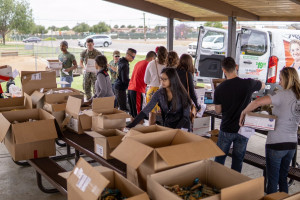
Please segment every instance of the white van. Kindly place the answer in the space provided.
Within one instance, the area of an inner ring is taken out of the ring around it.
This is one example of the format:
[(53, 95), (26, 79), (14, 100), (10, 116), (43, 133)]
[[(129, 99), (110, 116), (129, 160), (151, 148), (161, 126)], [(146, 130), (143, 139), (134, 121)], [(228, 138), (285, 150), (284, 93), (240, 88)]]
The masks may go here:
[[(300, 64), (300, 30), (268, 29), (263, 29), (243, 28), (237, 32), (236, 53), (236, 62), (239, 66), (239, 70), (238, 73), (240, 78), (251, 78), (259, 80), (269, 85), (270, 90), (266, 92), (272, 91), (279, 84), (279, 71), (284, 67), (295, 67), (300, 74), (299, 66)], [(200, 41), (197, 50), (195, 62), (195, 66), (199, 73), (199, 77), (196, 79), (215, 78), (223, 78), (224, 76), (221, 69), (221, 61), (226, 57), (227, 43), (227, 31), (222, 29), (217, 30), (214, 28), (201, 27), (198, 41)], [(216, 36), (223, 32), (224, 36), (223, 45), (226, 49), (220, 49), (220, 46), (215, 46), (214, 51), (203, 45), (205, 38), (210, 36), (213, 31)]]

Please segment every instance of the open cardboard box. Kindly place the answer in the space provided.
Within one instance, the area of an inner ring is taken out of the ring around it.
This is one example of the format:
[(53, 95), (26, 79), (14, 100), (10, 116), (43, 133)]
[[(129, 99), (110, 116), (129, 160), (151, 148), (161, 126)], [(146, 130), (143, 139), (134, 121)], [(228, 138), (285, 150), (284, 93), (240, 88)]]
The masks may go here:
[(131, 118), (131, 116), (125, 112), (114, 108), (114, 101), (115, 97), (113, 95), (112, 97), (96, 98), (93, 99), (92, 108), (92, 112), (88, 112), (87, 114), (92, 117), (92, 130), (95, 131), (100, 131), (103, 129), (121, 129), (125, 127), (126, 125), (126, 118)]
[[(0, 75), (3, 76), (8, 77), (12, 77), (12, 67), (8, 65), (2, 65), (4, 66), (0, 66)], [(0, 83), (2, 82), (6, 82), (5, 81), (0, 79)]]
[(248, 112), (245, 117), (244, 124), (244, 126), (256, 129), (263, 130), (275, 130), (275, 124), (277, 117), (273, 115), (269, 115), (263, 114), (258, 113)]
[(111, 129), (107, 130), (104, 130), (96, 132), (94, 131), (86, 131), (84, 132), (94, 138), (94, 152), (99, 155), (105, 159), (113, 159), (110, 155), (113, 150), (121, 143), (123, 136), (124, 138), (125, 133), (119, 130), (115, 129)]
[(50, 114), (54, 116), (59, 126), (62, 127), (62, 124), (65, 118), (65, 115), (66, 103), (58, 104), (51, 104), (45, 103), (43, 107), (43, 109), (50, 113)]
[[(83, 95), (81, 95), (81, 92), (75, 89), (71, 88), (53, 88), (51, 89), (44, 89), (43, 92), (37, 90), (32, 93), (31, 96), (33, 103), (37, 108), (43, 108), (44, 104), (46, 103), (51, 104), (55, 104), (66, 103), (68, 99), (69, 96), (75, 96), (80, 98), (81, 96), (83, 99)], [(59, 93), (47, 94), (50, 90), (55, 91), (59, 91), (68, 90), (71, 92), (65, 93)]]
[(102, 192), (106, 187), (113, 189), (119, 189), (124, 196), (129, 200), (150, 200), (147, 194), (125, 178), (116, 172), (103, 166), (93, 167), (83, 159), (81, 157), (71, 173), (70, 172), (60, 173), (61, 176), (67, 179), (68, 196), (68, 200), (98, 200)]
[(224, 154), (214, 142), (199, 136), (176, 129), (137, 135), (126, 138), (110, 155), (126, 164), (127, 164), (127, 178), (143, 189), (147, 189), (146, 184), (147, 175), (153, 174), (157, 172), (165, 170), (189, 163), (217, 156), (224, 155)]
[[(46, 157), (56, 155), (55, 140), (57, 137), (57, 131), (55, 125), (54, 117), (52, 115), (41, 109), (26, 109), (28, 110), (11, 111), (0, 113), (0, 122), (1, 126), (0, 133), (0, 140), (2, 143), (3, 139), (6, 147), (15, 161), (26, 160), (36, 158)], [(33, 122), (28, 122), (13, 124), (14, 120), (21, 122), (26, 121), (29, 119), (33, 119), (38, 120)]]
[(179, 184), (179, 186), (191, 186), (195, 178), (199, 178), (200, 182), (209, 186), (213, 186), (219, 189), (221, 189), (221, 193), (216, 195), (211, 196), (203, 199), (210, 200), (257, 200), (261, 199), (264, 195), (264, 179), (263, 177), (255, 179), (250, 178), (211, 160), (204, 160), (165, 171), (150, 175), (147, 179), (147, 192), (151, 199), (156, 200), (163, 200), (168, 199), (177, 200), (181, 200), (182, 198), (164, 188), (163, 185), (171, 186)]
[(172, 130), (172, 128), (164, 127), (165, 126), (154, 125), (146, 126), (141, 125), (134, 127), (129, 130), (126, 134), (126, 137), (128, 137), (140, 134), (145, 134), (155, 132), (170, 130)]
[(56, 79), (56, 75), (54, 71), (21, 71), (21, 77), (22, 89), (23, 93), (30, 95), (35, 91), (38, 90), (38, 91), (42, 88), (49, 89), (53, 88), (57, 88)]
[(62, 62), (61, 62), (57, 59), (47, 59), (48, 64), (48, 68), (56, 70), (59, 69), (63, 68), (62, 67)]
[(0, 98), (0, 112), (15, 110), (24, 109), (32, 109), (32, 102), (31, 97), (26, 94), (23, 94), (25, 95), (21, 97), (7, 98)]
[(73, 131), (79, 134), (83, 134), (84, 132), (85, 131), (90, 130), (92, 126), (92, 117), (86, 114), (85, 113), (91, 108), (89, 107), (81, 107), (83, 100), (80, 98), (69, 96), (67, 103), (65, 112), (66, 116), (62, 124), (63, 127), (66, 126)]

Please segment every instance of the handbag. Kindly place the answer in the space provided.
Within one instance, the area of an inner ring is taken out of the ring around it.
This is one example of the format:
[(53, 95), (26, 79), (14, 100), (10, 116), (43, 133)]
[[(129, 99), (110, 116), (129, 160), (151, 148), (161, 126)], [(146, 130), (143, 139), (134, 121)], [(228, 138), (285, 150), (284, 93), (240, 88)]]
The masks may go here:
[[(197, 111), (196, 107), (193, 103), (191, 106), (190, 115), (190, 120), (193, 124), (194, 121), (195, 116), (196, 118)], [(187, 87), (188, 96), (190, 97), (189, 88), (188, 73), (187, 71), (186, 73)]]

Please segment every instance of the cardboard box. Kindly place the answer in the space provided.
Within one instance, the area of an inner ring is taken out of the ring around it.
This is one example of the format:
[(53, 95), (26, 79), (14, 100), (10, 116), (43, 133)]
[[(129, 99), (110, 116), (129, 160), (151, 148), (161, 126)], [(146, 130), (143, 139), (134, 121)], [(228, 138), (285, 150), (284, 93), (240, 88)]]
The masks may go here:
[(86, 114), (90, 108), (91, 107), (81, 107), (82, 103), (83, 102), (81, 98), (77, 98), (72, 96), (69, 96), (67, 103), (65, 112), (66, 116), (62, 124), (62, 126), (66, 126), (73, 131), (79, 134), (83, 134), (85, 130), (86, 131), (91, 130), (92, 124), (92, 117)]
[(86, 131), (85, 133), (89, 135), (94, 138), (94, 152), (99, 155), (105, 159), (113, 159), (110, 155), (113, 150), (121, 143), (123, 136), (124, 138), (125, 133), (119, 130), (115, 129), (112, 129), (108, 130), (103, 130), (98, 132), (92, 131)]
[[(34, 91), (31, 95), (32, 101), (34, 106), (36, 106), (36, 108), (43, 108), (44, 104), (46, 103), (51, 104), (55, 104), (66, 103), (68, 99), (69, 96), (75, 96), (79, 98), (82, 97), (83, 99), (83, 95), (81, 95), (81, 92), (75, 89), (71, 88), (53, 88), (51, 89), (44, 89), (42, 92), (38, 90)], [(67, 93), (62, 92), (61, 94), (59, 91), (71, 91)], [(59, 93), (54, 93), (57, 92)]]
[(202, 161), (186, 165), (176, 168), (172, 169), (148, 176), (147, 183), (147, 192), (151, 199), (156, 200), (163, 200), (168, 199), (177, 200), (181, 200), (182, 198), (164, 188), (163, 185), (172, 186), (178, 184), (181, 186), (191, 186), (195, 178), (199, 178), (200, 182), (208, 185), (209, 186), (214, 186), (219, 189), (221, 189), (221, 193), (204, 199), (211, 200), (256, 200), (261, 199), (264, 195), (264, 179), (263, 177), (255, 179), (250, 178), (211, 160)]
[(131, 116), (125, 112), (114, 108), (114, 102), (115, 96), (111, 97), (97, 98), (93, 99), (92, 110), (92, 112), (87, 113), (88, 115), (92, 117), (92, 130), (95, 131), (100, 131), (103, 129), (121, 129), (125, 127), (126, 125), (126, 118), (131, 118)]
[(7, 111), (23, 109), (32, 109), (32, 102), (30, 97), (26, 94), (23, 94), (25, 95), (21, 97), (7, 98), (0, 98), (0, 112)]
[(65, 115), (66, 103), (60, 104), (51, 104), (45, 103), (43, 107), (43, 109), (50, 113), (50, 114), (54, 116), (59, 126), (62, 128), (62, 124), (65, 118)]
[(147, 194), (125, 178), (116, 172), (110, 169), (101, 166), (97, 167), (93, 167), (88, 163), (84, 159), (80, 158), (75, 167), (71, 173), (61, 173), (60, 175), (67, 178), (68, 200), (98, 200), (102, 192), (106, 188), (115, 189), (119, 189), (122, 194), (129, 200), (150, 200)]
[[(12, 70), (11, 66), (7, 65), (3, 65), (5, 66), (0, 66), (0, 75), (3, 76), (8, 77), (12, 77)], [(5, 82), (7, 81), (5, 81), (0, 79), (0, 83)]]
[(300, 198), (300, 192), (298, 193), (297, 193), (286, 198), (283, 199), (285, 200), (299, 200)]
[(135, 127), (134, 127), (129, 130), (127, 134), (126, 132), (126, 137), (128, 137), (140, 134), (145, 134), (155, 132), (170, 130), (172, 130), (172, 128), (164, 127), (165, 126), (154, 125), (146, 126), (140, 125)]
[(48, 68), (56, 70), (59, 69), (63, 68), (62, 67), (62, 62), (60, 62), (60, 61), (56, 59), (57, 60), (47, 59), (48, 64)]
[(206, 135), (210, 128), (210, 116), (204, 116), (200, 118), (194, 118), (193, 127), (193, 133), (201, 136)]
[(244, 124), (244, 126), (256, 129), (263, 130), (274, 130), (275, 128), (275, 124), (277, 117), (273, 115), (260, 114), (258, 113), (248, 112), (245, 117)]
[(42, 88), (46, 89), (57, 88), (56, 79), (56, 75), (55, 71), (21, 71), (21, 77), (22, 89), (23, 93), (30, 95), (35, 91), (38, 90), (38, 91)]
[[(3, 139), (6, 147), (15, 161), (26, 160), (36, 158), (52, 156), (56, 155), (55, 140), (57, 137), (57, 132), (55, 126), (54, 117), (45, 111), (41, 109), (33, 109), (29, 110), (11, 111), (0, 113), (0, 122), (1, 126), (0, 133), (0, 140), (2, 143)], [(13, 124), (14, 120), (21, 122), (26, 121), (29, 119), (33, 119), (38, 120), (33, 122), (28, 122)]]
[(265, 200), (281, 200), (286, 198), (290, 196), (286, 193), (284, 192), (277, 192), (272, 194), (267, 195), (262, 199)]
[(176, 129), (170, 130), (137, 135), (126, 138), (110, 155), (126, 164), (127, 164), (127, 178), (137, 185), (142, 189), (146, 189), (146, 179), (148, 175), (161, 171), (185, 164), (205, 159), (216, 156), (225, 155), (211, 140), (189, 133)]

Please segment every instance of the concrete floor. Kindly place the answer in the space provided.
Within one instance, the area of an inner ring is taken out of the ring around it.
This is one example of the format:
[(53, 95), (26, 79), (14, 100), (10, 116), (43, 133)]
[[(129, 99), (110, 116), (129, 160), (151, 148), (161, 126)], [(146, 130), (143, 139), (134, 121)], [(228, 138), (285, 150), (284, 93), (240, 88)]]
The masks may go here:
[[(67, 198), (59, 193), (55, 194), (45, 194), (39, 190), (36, 181), (36, 175), (34, 169), (31, 167), (22, 167), (15, 164), (12, 160), (4, 145), (0, 144), (0, 186), (0, 200), (13, 200), (17, 199), (28, 200), (36, 200), (40, 199), (49, 200), (66, 200)], [(258, 154), (264, 155), (264, 147), (266, 136), (259, 134), (254, 134), (250, 139), (248, 145), (247, 150), (254, 152)], [(262, 176), (262, 170), (249, 165), (244, 163), (242, 173), (252, 178), (256, 178)], [(67, 170), (72, 170), (74, 166), (74, 160), (59, 161), (58, 163)], [(300, 182), (295, 182), (289, 189), (289, 193), (293, 194), (300, 191)], [(65, 154), (65, 148), (59, 147), (57, 149), (57, 155)], [(230, 168), (231, 162), (231, 158), (228, 157), (225, 165)], [(44, 185), (50, 187), (51, 189), (51, 185), (44, 181)], [(297, 161), (300, 162), (300, 153), (298, 153)], [(298, 147), (298, 152), (300, 152), (299, 149)]]

